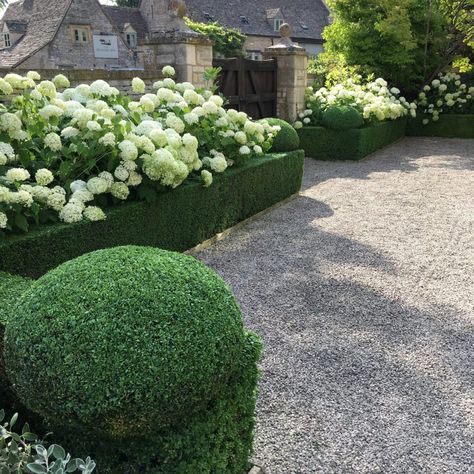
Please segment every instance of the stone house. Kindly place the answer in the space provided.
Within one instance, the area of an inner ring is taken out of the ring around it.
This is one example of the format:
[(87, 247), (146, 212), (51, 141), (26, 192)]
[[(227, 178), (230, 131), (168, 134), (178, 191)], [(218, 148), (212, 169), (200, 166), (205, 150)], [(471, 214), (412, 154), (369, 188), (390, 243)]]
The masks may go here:
[[(181, 0), (141, 0), (139, 8), (130, 8), (99, 4), (99, 0), (20, 0), (10, 4), (0, 20), (0, 68), (43, 69), (153, 69), (167, 61), (172, 64), (186, 63), (196, 68), (199, 63), (210, 64), (209, 51), (195, 33), (188, 30), (181, 18), (185, 12), (185, 3)], [(198, 21), (218, 21), (225, 26), (238, 28), (248, 36), (245, 47), (250, 57), (261, 60), (263, 50), (279, 41), (279, 27), (286, 22), (292, 26), (295, 41), (307, 49), (310, 55), (318, 54), (322, 49), (321, 33), (328, 20), (328, 11), (322, 0), (261, 0), (256, 4), (248, 0), (188, 0), (189, 16)], [(186, 44), (180, 48), (169, 45), (177, 41)]]
[(322, 34), (324, 27), (329, 24), (329, 12), (328, 8), (323, 0), (216, 0), (186, 0), (190, 18), (198, 21), (208, 23), (216, 21), (224, 26), (238, 29), (248, 36), (244, 48), (251, 59), (261, 59), (263, 51), (268, 47), (278, 43), (280, 38), (279, 29), (283, 23), (288, 23), (291, 27), (293, 41), (306, 49), (310, 56), (315, 56), (323, 51), (323, 43)]

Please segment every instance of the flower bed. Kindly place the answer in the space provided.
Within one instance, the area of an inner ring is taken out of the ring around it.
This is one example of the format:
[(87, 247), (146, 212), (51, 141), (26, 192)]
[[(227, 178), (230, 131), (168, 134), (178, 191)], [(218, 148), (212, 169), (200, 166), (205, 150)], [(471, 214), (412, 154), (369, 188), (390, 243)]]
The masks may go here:
[(107, 209), (107, 219), (99, 222), (89, 222), (85, 220), (72, 224), (55, 224), (42, 227), (27, 234), (10, 237), (0, 243), (0, 270), (31, 277), (37, 277), (61, 263), (77, 256), (97, 249), (129, 244), (156, 246), (166, 249), (181, 251), (188, 249), (224, 230), (299, 191), (302, 177), (304, 155), (301, 150), (282, 154), (273, 154), (249, 161), (241, 167), (229, 168), (225, 173), (216, 175), (212, 186), (205, 188), (198, 182), (189, 182), (175, 189), (157, 195), (153, 203), (138, 202), (125, 204)]
[[(212, 185), (213, 177), (231, 167), (256, 159), (270, 150), (273, 136), (280, 130), (264, 122), (254, 122), (245, 113), (223, 107), (226, 99), (215, 94), (215, 89), (196, 89), (191, 83), (176, 83), (170, 76), (153, 84), (156, 93), (145, 93), (145, 83), (139, 78), (133, 78), (132, 87), (137, 97), (136, 102), (101, 80), (71, 88), (67, 78), (60, 74), (51, 81), (42, 81), (38, 73), (30, 72), (25, 76), (11, 73), (0, 79), (0, 94), (16, 94), (7, 106), (0, 105), (0, 239), (54, 222), (74, 223), (82, 220), (97, 221), (106, 219), (104, 208), (127, 201), (150, 200), (163, 190), (180, 187), (185, 182), (198, 181), (207, 188)], [(174, 69), (169, 66), (162, 69), (165, 76), (174, 75)]]
[(409, 120), (407, 126), (406, 135), (411, 136), (444, 137), (449, 138), (474, 138), (474, 114), (446, 114), (444, 115), (440, 115), (437, 121), (432, 121), (427, 124), (421, 119), (417, 119)]
[(398, 140), (404, 136), (405, 133), (406, 121), (405, 117), (400, 119), (386, 122), (377, 122), (362, 128), (352, 129), (343, 131), (330, 129), (322, 127), (305, 127), (298, 130), (300, 138), (300, 145), (305, 151), (306, 156), (321, 160), (358, 160)]

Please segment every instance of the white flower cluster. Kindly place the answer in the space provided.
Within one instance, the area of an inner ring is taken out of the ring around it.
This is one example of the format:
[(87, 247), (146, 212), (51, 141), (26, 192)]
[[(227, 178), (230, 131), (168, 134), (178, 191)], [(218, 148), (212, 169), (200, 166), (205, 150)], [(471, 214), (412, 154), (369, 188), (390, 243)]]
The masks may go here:
[(422, 92), (419, 93), (418, 100), (418, 107), (423, 111), (423, 118), (422, 122), (425, 126), (431, 121), (437, 122), (441, 114), (445, 113), (458, 114), (474, 113), (474, 87), (469, 87), (465, 84), (461, 82), (461, 76), (454, 73), (440, 73), (437, 79), (434, 79), (429, 85), (425, 85)]
[(416, 116), (416, 104), (408, 102), (404, 97), (400, 96), (400, 90), (394, 87), (390, 88), (384, 79), (379, 78), (374, 81), (361, 85), (349, 80), (341, 84), (337, 84), (330, 89), (324, 87), (316, 91), (311, 87), (307, 88), (306, 99), (306, 110), (298, 115), (300, 119), (294, 124), (296, 129), (306, 125), (314, 125), (318, 123), (318, 114), (331, 106), (352, 106), (360, 112), (366, 122), (394, 120), (407, 115)]
[[(192, 174), (200, 178), (204, 186), (212, 185), (213, 173), (222, 173), (231, 165), (262, 154), (270, 149), (273, 137), (279, 130), (265, 122), (254, 122), (244, 112), (224, 109), (224, 99), (210, 90), (199, 90), (189, 83), (176, 83), (171, 77), (176, 73), (170, 65), (162, 69), (164, 78), (153, 85), (154, 93), (145, 93), (145, 83), (139, 78), (133, 79), (131, 86), (135, 95), (133, 101), (103, 80), (98, 80), (72, 88), (65, 76), (59, 75), (50, 81), (42, 80), (37, 72), (29, 72), (25, 77), (10, 73), (0, 80), (0, 92), (20, 94), (20, 100), (12, 100), (11, 105), (0, 111), (0, 149), (0, 227), (9, 229), (20, 205), (27, 218), (38, 220), (38, 212), (54, 210), (62, 221), (70, 223), (84, 219), (95, 220), (105, 219), (105, 213), (96, 205), (98, 195), (110, 196), (109, 201), (128, 199), (134, 189), (145, 180), (174, 188), (178, 186)], [(38, 170), (37, 162), (44, 165)], [(34, 156), (31, 150), (37, 150)]]

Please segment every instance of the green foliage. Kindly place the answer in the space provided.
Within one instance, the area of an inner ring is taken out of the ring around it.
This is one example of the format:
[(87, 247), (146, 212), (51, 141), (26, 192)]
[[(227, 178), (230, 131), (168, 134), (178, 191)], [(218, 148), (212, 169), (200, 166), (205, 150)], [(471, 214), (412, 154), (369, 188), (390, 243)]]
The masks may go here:
[[(243, 329), (240, 311), (230, 290), (214, 272), (192, 257), (147, 247), (119, 247), (91, 253), (62, 264), (32, 284), (15, 309), (17, 316), (10, 319), (5, 331), (5, 360), (8, 374), (17, 392), (28, 408), (50, 420), (63, 423), (84, 423), (116, 436), (141, 434), (151, 427), (167, 427), (178, 419), (185, 417), (216, 396), (236, 369), (235, 365), (243, 346)], [(39, 366), (49, 367), (47, 371), (37, 371)]]
[(217, 22), (209, 23), (204, 23), (196, 22), (188, 18), (185, 18), (187, 26), (193, 30), (208, 37), (212, 40), (214, 53), (216, 57), (223, 57), (228, 58), (242, 56), (243, 54), (243, 48), (246, 38), (246, 36), (238, 30), (233, 28), (226, 28)]
[(406, 124), (406, 118), (396, 120), (383, 122), (376, 122), (368, 126), (357, 129), (351, 129), (343, 132), (320, 127), (305, 127), (297, 131), (300, 137), (301, 146), (305, 151), (306, 156), (321, 160), (358, 160), (396, 141), (404, 136)]
[(322, 116), (322, 123), (324, 127), (334, 130), (340, 130), (342, 131), (359, 128), (364, 124), (364, 119), (358, 110), (350, 106), (332, 106), (323, 111)]
[(273, 126), (277, 125), (281, 127), (280, 132), (274, 137), (273, 141), (272, 152), (287, 152), (297, 150), (299, 147), (299, 137), (296, 131), (291, 124), (283, 120), (275, 118), (266, 118), (268, 119), (263, 119)]
[(261, 349), (259, 337), (245, 332), (240, 310), (230, 289), (216, 273), (193, 257), (150, 247), (125, 246), (96, 251), (66, 262), (37, 280), (24, 295), (15, 308), (17, 316), (8, 322), (5, 337), (5, 357), (8, 374), (21, 400), (31, 409), (42, 416), (61, 442), (81, 450), (90, 449), (96, 458), (101, 472), (137, 472), (170, 473), (216, 472), (241, 474), (247, 465), (251, 451), (258, 372), (257, 363)]
[[(420, 85), (436, 76), (439, 71), (450, 65), (457, 56), (472, 55), (471, 43), (474, 23), (472, 12), (474, 0), (403, 0), (394, 3), (388, 0), (329, 0), (329, 4), (334, 20), (325, 30), (323, 35), (326, 41), (326, 54), (337, 64), (341, 63), (340, 56), (348, 67), (359, 66), (364, 73), (372, 73), (385, 79), (408, 93), (416, 92)], [(326, 58), (326, 63), (331, 61)]]
[(48, 447), (45, 443), (39, 440), (37, 435), (31, 432), (28, 423), (23, 426), (21, 434), (13, 430), (18, 418), (18, 414), (13, 415), (10, 421), (4, 421), (5, 415), (4, 410), (0, 410), (0, 472), (3, 474), (13, 473), (48, 474), (61, 474), (77, 472), (84, 474), (89, 474), (93, 472), (96, 466), (94, 461), (88, 456), (85, 461), (79, 458), (74, 459), (60, 446), (56, 444), (52, 444)]
[(11, 275), (6, 273), (0, 272), (0, 359), (0, 405), (6, 404), (10, 405), (14, 405), (14, 398), (11, 392), (11, 387), (5, 374), (5, 370), (3, 356), (3, 341), (5, 324), (12, 313), (12, 309), (23, 292), (31, 285), (32, 281), (28, 279), (15, 275)]
[(140, 3), (140, 0), (116, 0), (116, 4), (119, 6), (123, 7), (138, 8)]
[(459, 138), (474, 138), (474, 109), (472, 114), (454, 114), (440, 115), (438, 122), (431, 122), (425, 126), (422, 122), (422, 118), (409, 120), (406, 132), (408, 136), (425, 136), (436, 137)]
[(303, 167), (303, 151), (296, 151), (281, 155), (269, 155), (251, 161), (239, 168), (229, 168), (224, 174), (214, 176), (213, 186), (204, 189), (199, 182), (190, 183), (174, 190), (151, 196), (149, 203), (140, 202), (127, 204), (107, 210), (107, 220), (99, 222), (82, 222), (70, 225), (54, 225), (33, 231), (26, 235), (0, 242), (0, 270), (37, 278), (50, 269), (72, 258), (97, 249), (129, 244), (155, 246), (169, 250), (184, 251), (299, 191), (301, 183)]
[(344, 83), (350, 79), (358, 84), (372, 80), (373, 74), (369, 75), (365, 74), (361, 66), (353, 65), (349, 66), (345, 58), (342, 54), (323, 52), (316, 57), (310, 58), (308, 66), (308, 71), (313, 77), (314, 82), (312, 86), (316, 90), (325, 87), (330, 88), (337, 84)]

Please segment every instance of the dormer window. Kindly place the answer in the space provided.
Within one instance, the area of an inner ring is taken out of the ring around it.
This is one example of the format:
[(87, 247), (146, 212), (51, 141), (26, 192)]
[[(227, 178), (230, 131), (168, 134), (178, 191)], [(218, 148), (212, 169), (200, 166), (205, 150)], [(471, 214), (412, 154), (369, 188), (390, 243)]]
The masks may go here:
[(4, 33), (3, 32), (4, 47), (6, 48), (11, 46), (11, 42), (10, 33), (8, 32)]
[(88, 41), (88, 30), (85, 28), (75, 27), (73, 30), (74, 37), (74, 41), (77, 43), (87, 43)]
[(286, 22), (282, 19), (274, 19), (274, 31), (278, 32), (280, 29), (280, 27)]
[(127, 32), (126, 35), (126, 41), (129, 47), (132, 48), (136, 48), (137, 46), (137, 34), (134, 32)]

